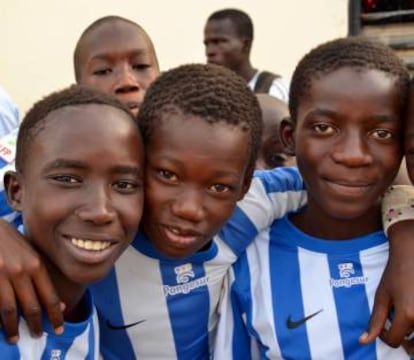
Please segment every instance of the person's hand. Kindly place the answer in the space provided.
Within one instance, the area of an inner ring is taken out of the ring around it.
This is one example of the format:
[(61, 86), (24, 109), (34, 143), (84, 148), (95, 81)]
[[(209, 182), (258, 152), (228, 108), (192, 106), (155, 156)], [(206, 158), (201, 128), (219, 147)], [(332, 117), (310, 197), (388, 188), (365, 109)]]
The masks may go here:
[[(403, 344), (406, 348), (411, 346), (405, 339), (406, 335), (411, 333), (414, 329), (414, 224), (414, 220), (409, 220), (396, 223), (390, 227), (389, 231), (390, 247), (390, 255), (388, 263), (379, 286), (376, 293), (375, 301), (370, 321), (367, 332), (361, 336), (360, 342), (366, 344), (373, 341), (379, 335), (384, 342), (393, 347)], [(390, 328), (385, 330), (384, 325), (389, 316), (392, 307), (394, 313)]]
[(33, 336), (39, 336), (43, 333), (42, 320), (42, 304), (45, 309), (52, 327), (55, 329), (55, 333), (59, 334), (63, 333), (63, 317), (62, 312), (63, 306), (51, 282), (46, 269), (37, 253), (12, 226), (0, 218), (0, 320), (8, 341), (15, 344), (19, 339), (18, 328), (18, 310), (23, 315)]

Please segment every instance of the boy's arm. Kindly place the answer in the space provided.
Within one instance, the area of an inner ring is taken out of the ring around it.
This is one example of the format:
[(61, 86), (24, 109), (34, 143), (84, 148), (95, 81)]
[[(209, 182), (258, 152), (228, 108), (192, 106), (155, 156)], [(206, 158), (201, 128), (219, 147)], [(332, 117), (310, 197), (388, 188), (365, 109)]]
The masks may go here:
[(234, 213), (220, 233), (221, 237), (238, 257), (254, 239), (258, 233), (270, 226), (274, 220), (282, 217), (290, 212), (296, 211), (305, 204), (307, 200), (307, 196), (304, 183), (298, 169), (294, 167), (290, 168), (283, 167), (271, 170), (266, 170), (256, 171), (250, 187), (243, 199), (238, 203)]
[(246, 328), (241, 312), (239, 300), (233, 287), (234, 283), (234, 276), (232, 269), (230, 269), (224, 282), (222, 296), (219, 307), (219, 320), (214, 349), (214, 359), (233, 359), (237, 360), (248, 359), (252, 359), (253, 355), (251, 349), (252, 342)]
[[(390, 247), (390, 256), (375, 298), (375, 302), (367, 334), (362, 335), (361, 342), (366, 343), (374, 340), (378, 335), (391, 346), (397, 346), (402, 343), (406, 335), (414, 330), (414, 220), (414, 188), (410, 186), (392, 186), (384, 197), (382, 208), (384, 229), (389, 237)], [(388, 331), (384, 331), (384, 325), (392, 306), (394, 310), (394, 318)]]
[[(45, 267), (36, 251), (28, 244), (19, 232), (8, 223), (0, 218), (0, 312), (1, 326), (7, 335), (8, 341), (14, 343), (18, 341), (18, 311), (20, 310), (26, 320), (32, 334), (39, 336), (43, 333), (42, 320), (42, 307), (46, 310), (52, 326), (57, 334), (61, 334), (63, 330), (63, 318), (60, 300), (51, 282)], [(3, 191), (0, 196), (5, 196)]]
[[(18, 311), (24, 315), (32, 334), (42, 335), (42, 305), (46, 311), (52, 325), (58, 333), (63, 331), (63, 319), (60, 301), (47, 273), (46, 269), (37, 253), (25, 240), (16, 229), (7, 222), (11, 222), (17, 227), (22, 221), (20, 214), (12, 210), (8, 204), (2, 181), (0, 181), (0, 321), (9, 341), (14, 342), (18, 341)], [(16, 129), (0, 139), (0, 179), (3, 179), (5, 173), (9, 170), (14, 170), (14, 164), (16, 144), (18, 129)]]

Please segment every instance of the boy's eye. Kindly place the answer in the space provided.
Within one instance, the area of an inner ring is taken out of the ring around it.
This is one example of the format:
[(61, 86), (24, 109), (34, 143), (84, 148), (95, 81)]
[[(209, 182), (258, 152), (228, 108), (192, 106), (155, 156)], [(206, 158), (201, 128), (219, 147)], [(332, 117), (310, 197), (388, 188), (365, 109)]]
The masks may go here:
[(51, 177), (54, 180), (61, 183), (75, 184), (80, 183), (80, 180), (70, 175), (56, 175)]
[(160, 169), (159, 171), (158, 169), (158, 174), (164, 179), (171, 181), (177, 181), (178, 178), (177, 175), (170, 171), (162, 169)]
[(100, 69), (93, 71), (93, 75), (102, 76), (110, 74), (113, 71), (109, 68), (104, 68)]
[(327, 135), (333, 134), (335, 131), (335, 130), (331, 125), (324, 123), (314, 124), (313, 128), (317, 133)]
[(150, 67), (150, 65), (148, 64), (140, 63), (136, 63), (138, 64), (133, 64), (133, 69), (138, 70), (144, 70)]
[(230, 186), (229, 186), (222, 184), (215, 184), (210, 187), (211, 192), (212, 191), (218, 193), (222, 193), (230, 191)]
[(116, 181), (118, 182), (114, 183), (114, 187), (118, 190), (124, 192), (129, 192), (127, 193), (133, 192), (137, 189), (139, 188), (139, 184), (135, 182), (123, 180), (124, 181)]
[(384, 140), (392, 139), (393, 135), (389, 130), (385, 129), (376, 129), (371, 132), (371, 133), (374, 138)]

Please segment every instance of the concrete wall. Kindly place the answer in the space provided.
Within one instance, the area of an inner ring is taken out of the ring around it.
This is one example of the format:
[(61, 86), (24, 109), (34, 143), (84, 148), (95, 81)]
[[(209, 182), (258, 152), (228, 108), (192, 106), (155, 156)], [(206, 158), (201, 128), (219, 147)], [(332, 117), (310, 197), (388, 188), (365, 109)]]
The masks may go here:
[(237, 7), (251, 14), (255, 27), (255, 39), (252, 52), (252, 61), (254, 66), (267, 69), (290, 77), (296, 63), (306, 52), (319, 43), (338, 37), (346, 35), (348, 17), (347, 13), (348, 1), (344, 0), (183, 0), (69, 0), (0, 0), (0, 83), (10, 94), (20, 108), (23, 114), (33, 102), (46, 94), (74, 82), (72, 63), (72, 51), (81, 32), (93, 21), (105, 15), (118, 15), (126, 17), (139, 23), (147, 30), (154, 42), (162, 70), (190, 62), (204, 62), (203, 31), (205, 20), (212, 11), (227, 7)]

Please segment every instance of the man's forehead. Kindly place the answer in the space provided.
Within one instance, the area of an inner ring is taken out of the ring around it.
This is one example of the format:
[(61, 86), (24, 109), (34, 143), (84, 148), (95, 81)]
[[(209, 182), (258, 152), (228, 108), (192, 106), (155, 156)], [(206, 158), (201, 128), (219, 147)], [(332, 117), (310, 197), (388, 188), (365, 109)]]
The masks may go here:
[(209, 20), (206, 26), (206, 31), (208, 28), (209, 32), (216, 34), (214, 35), (230, 35), (234, 36), (239, 37), (236, 26), (235, 25), (230, 19), (226, 18), (222, 19), (215, 19)]

